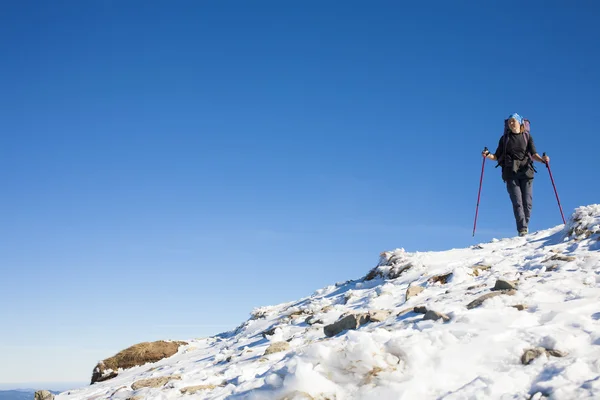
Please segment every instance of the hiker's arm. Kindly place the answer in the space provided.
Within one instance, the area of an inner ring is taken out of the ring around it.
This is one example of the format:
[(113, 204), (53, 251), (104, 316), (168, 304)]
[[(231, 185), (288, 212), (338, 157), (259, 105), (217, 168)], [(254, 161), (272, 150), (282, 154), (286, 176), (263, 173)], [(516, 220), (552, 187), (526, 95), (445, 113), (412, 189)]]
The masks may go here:
[(532, 155), (532, 158), (536, 161), (543, 163), (548, 163), (550, 160), (551, 159), (547, 156), (542, 157), (537, 153), (536, 153)]
[(499, 157), (504, 151), (503, 141), (502, 138), (499, 141), (498, 146), (495, 152), (496, 153), (489, 153), (488, 151), (487, 156), (485, 153), (484, 156), (488, 159), (493, 161), (497, 161)]
[(493, 161), (497, 161), (497, 159), (496, 155), (488, 152), (486, 156), (487, 159), (488, 157), (488, 159)]
[(549, 157), (545, 156), (543, 157), (538, 154), (537, 151), (534, 141), (532, 137), (530, 137), (527, 150), (532, 156), (532, 159), (541, 163), (547, 163), (550, 161)]

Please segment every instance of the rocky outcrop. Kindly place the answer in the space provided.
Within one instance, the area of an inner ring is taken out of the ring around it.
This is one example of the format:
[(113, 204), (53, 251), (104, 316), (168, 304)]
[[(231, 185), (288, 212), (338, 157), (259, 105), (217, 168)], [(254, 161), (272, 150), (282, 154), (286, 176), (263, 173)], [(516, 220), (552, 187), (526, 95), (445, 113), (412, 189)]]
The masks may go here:
[(36, 391), (34, 395), (34, 400), (54, 400), (55, 396), (50, 392), (46, 390), (39, 390), (41, 391)]
[(103, 361), (97, 364), (93, 371), (91, 384), (111, 379), (117, 376), (117, 370), (130, 368), (148, 363), (153, 363), (169, 357), (177, 353), (180, 346), (188, 343), (184, 342), (164, 341), (157, 341), (155, 342), (145, 342), (134, 345)]

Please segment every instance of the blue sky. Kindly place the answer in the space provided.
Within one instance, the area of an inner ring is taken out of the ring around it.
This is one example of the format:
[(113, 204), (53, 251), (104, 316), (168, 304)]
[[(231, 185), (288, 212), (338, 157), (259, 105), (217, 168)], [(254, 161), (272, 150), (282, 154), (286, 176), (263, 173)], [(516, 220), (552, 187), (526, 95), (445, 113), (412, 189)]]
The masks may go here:
[[(0, 177), (2, 184), (0, 234), (0, 355), (0, 383), (43, 381), (88, 381), (95, 363), (134, 343), (147, 340), (197, 338), (231, 329), (245, 320), (253, 307), (293, 300), (331, 283), (362, 277), (376, 262), (380, 251), (403, 247), (409, 251), (443, 250), (516, 234), (509, 198), (493, 162), (486, 165), (476, 238), (471, 236), (484, 145), (495, 150), (506, 116), (515, 111), (531, 119), (537, 149), (552, 156), (552, 170), (567, 218), (575, 207), (599, 202), (597, 157), (600, 80), (599, 26), (600, 6), (595, 2), (429, 2), (421, 5), (390, 1), (300, 2), (20, 1), (0, 4)], [(534, 187), (534, 207), (530, 230), (545, 229), (562, 223), (547, 170), (539, 165)]]

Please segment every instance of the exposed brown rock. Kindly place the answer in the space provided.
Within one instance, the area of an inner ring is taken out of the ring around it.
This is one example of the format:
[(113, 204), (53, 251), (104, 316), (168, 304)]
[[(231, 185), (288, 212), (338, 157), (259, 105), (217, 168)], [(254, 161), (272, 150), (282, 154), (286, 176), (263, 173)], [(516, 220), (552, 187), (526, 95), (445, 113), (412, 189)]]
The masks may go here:
[(281, 342), (275, 342), (270, 345), (266, 350), (264, 354), (265, 356), (271, 354), (277, 353), (280, 352), (289, 351), (291, 347), (289, 343), (285, 341)]
[(169, 382), (173, 380), (180, 380), (182, 376), (178, 375), (170, 375), (172, 376), (167, 376), (150, 378), (136, 381), (131, 386), (133, 390), (137, 390), (148, 387), (153, 388), (158, 388), (163, 386)]
[(126, 369), (145, 364), (156, 362), (176, 354), (180, 346), (187, 344), (186, 342), (174, 341), (170, 342), (164, 341), (157, 341), (155, 342), (145, 342), (134, 345), (103, 361), (97, 364), (93, 372), (91, 383), (100, 382), (113, 378), (117, 376), (116, 372), (107, 372), (108, 370), (117, 371), (119, 368)]
[(466, 309), (472, 309), (480, 306), (487, 300), (494, 297), (501, 295), (513, 295), (517, 292), (514, 290), (506, 290), (502, 291), (497, 291), (489, 293), (486, 294), (469, 303), (466, 307), (468, 308)]

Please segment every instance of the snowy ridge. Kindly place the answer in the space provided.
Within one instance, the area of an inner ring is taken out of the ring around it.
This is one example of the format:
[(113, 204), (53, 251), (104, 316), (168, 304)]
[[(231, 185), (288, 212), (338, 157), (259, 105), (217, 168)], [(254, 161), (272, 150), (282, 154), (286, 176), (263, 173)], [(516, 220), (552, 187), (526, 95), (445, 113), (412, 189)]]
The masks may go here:
[[(113, 379), (59, 395), (57, 399), (296, 399), (542, 399), (592, 399), (600, 396), (600, 204), (576, 208), (568, 224), (521, 237), (496, 240), (468, 248), (437, 252), (407, 252), (402, 249), (382, 253), (380, 261), (363, 279), (326, 287), (298, 301), (253, 310), (250, 319), (232, 331), (208, 338), (192, 340), (171, 358), (122, 371)], [(135, 383), (148, 378), (163, 378), (157, 387), (141, 387)], [(333, 324), (341, 320), (355, 328), (337, 333)]]

